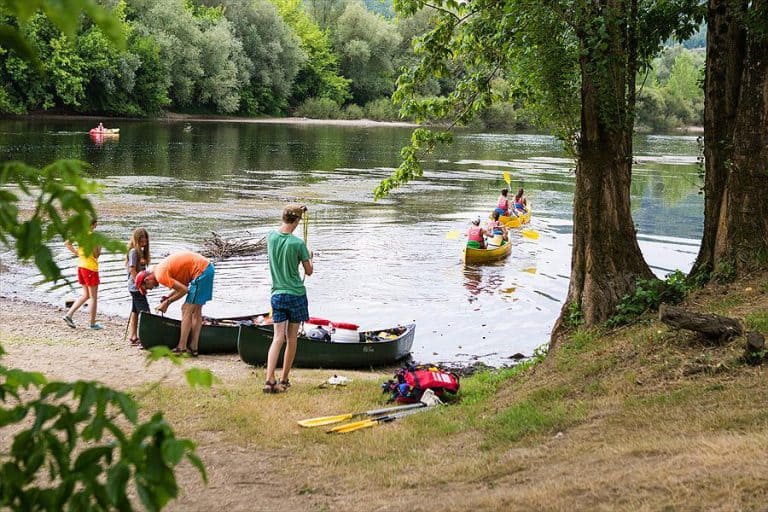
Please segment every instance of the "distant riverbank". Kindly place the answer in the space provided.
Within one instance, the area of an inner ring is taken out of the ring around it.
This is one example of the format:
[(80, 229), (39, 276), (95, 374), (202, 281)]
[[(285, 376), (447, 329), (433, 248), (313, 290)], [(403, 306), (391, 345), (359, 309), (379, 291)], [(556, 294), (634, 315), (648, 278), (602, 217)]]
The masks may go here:
[(209, 116), (175, 113), (171, 112), (155, 117), (143, 118), (121, 117), (115, 117), (61, 113), (38, 112), (14, 117), (16, 119), (32, 118), (37, 119), (73, 119), (92, 120), (103, 123), (110, 128), (117, 121), (158, 121), (181, 122), (225, 122), (255, 124), (278, 124), (311, 125), (345, 126), (366, 128), (375, 127), (417, 127), (417, 123), (394, 121), (378, 121), (367, 119), (315, 119), (300, 117), (268, 117), (260, 118), (225, 116)]

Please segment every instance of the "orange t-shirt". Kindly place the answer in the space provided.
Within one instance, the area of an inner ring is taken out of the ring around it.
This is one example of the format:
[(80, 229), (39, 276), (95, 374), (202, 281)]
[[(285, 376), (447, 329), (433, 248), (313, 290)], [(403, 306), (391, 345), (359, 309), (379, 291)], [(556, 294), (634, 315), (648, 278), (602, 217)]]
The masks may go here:
[(210, 263), (208, 259), (196, 253), (188, 251), (183, 251), (170, 255), (157, 264), (153, 272), (158, 283), (172, 289), (174, 279), (187, 286), (194, 279), (203, 273)]

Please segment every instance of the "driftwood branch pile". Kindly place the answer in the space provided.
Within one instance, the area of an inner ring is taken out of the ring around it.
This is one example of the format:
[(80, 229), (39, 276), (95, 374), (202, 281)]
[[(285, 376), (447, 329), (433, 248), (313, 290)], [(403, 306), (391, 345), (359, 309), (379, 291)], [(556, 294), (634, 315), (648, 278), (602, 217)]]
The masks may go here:
[(266, 236), (256, 241), (239, 239), (226, 240), (215, 232), (211, 232), (213, 236), (204, 240), (203, 245), (202, 255), (210, 258), (214, 258), (219, 260), (234, 256), (247, 256), (261, 253), (266, 250)]
[(689, 330), (698, 332), (710, 341), (725, 342), (732, 338), (743, 334), (743, 329), (740, 322), (736, 319), (713, 314), (707, 314), (688, 311), (683, 308), (664, 304), (659, 309), (659, 317), (662, 322), (675, 328)]

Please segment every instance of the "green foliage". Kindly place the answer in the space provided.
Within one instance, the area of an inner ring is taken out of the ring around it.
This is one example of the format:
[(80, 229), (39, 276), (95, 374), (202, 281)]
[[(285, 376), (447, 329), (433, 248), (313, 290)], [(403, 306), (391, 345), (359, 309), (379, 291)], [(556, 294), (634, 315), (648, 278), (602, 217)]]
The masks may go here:
[(295, 111), (295, 116), (304, 117), (315, 119), (338, 119), (343, 118), (342, 112), (339, 105), (330, 98), (309, 98), (302, 103)]
[(365, 113), (363, 109), (359, 106), (354, 104), (350, 104), (344, 107), (343, 118), (353, 120), (362, 119), (365, 117)]
[(241, 43), (246, 60), (250, 80), (243, 87), (243, 97), (248, 99), (244, 103), (243, 110), (251, 114), (278, 114), (284, 112), (287, 108), (293, 82), (307, 57), (301, 46), (301, 41), (279, 14), (276, 7), (265, 0), (222, 0), (225, 15), (234, 28), (234, 34)]
[(389, 96), (392, 92), (395, 70), (393, 64), (394, 58), (400, 43), (400, 36), (385, 19), (365, 9), (363, 5), (356, 3), (349, 3), (337, 22), (334, 34), (334, 46), (340, 57), (340, 68), (343, 75), (351, 80), (352, 101), (360, 105), (382, 96)]
[(582, 324), (583, 320), (583, 313), (581, 307), (579, 303), (575, 301), (569, 303), (565, 320), (568, 326), (572, 328), (575, 328)]
[(635, 291), (630, 295), (624, 296), (616, 309), (616, 313), (606, 322), (606, 326), (613, 327), (630, 323), (646, 312), (658, 310), (661, 303), (677, 304), (683, 300), (691, 288), (687, 281), (686, 277), (681, 271), (677, 270), (667, 275), (664, 281), (656, 279), (639, 279), (636, 283)]
[[(45, 279), (55, 281), (63, 277), (47, 243), (58, 237), (71, 240), (88, 251), (96, 244), (110, 250), (124, 252), (125, 248), (121, 241), (112, 240), (97, 232), (89, 234), (91, 219), (96, 217), (92, 204), (85, 195), (99, 191), (96, 183), (80, 176), (86, 164), (71, 160), (60, 160), (40, 170), (19, 162), (3, 162), (0, 166), (0, 243), (15, 249), (17, 257), (23, 261), (33, 260)], [(33, 200), (34, 209), (31, 215), (21, 214), (18, 205), (23, 200)], [(17, 186), (18, 192), (13, 191), (8, 185)]]
[(711, 274), (711, 278), (717, 282), (722, 284), (726, 284), (732, 282), (736, 279), (736, 268), (731, 262), (727, 261), (720, 261), (714, 270)]
[[(112, 43), (118, 47), (125, 47), (125, 36), (118, 20), (96, 0), (69, 0), (65, 2), (58, 0), (0, 0), (0, 8), (14, 20), (25, 22), (38, 12), (42, 12), (46, 19), (50, 20), (68, 39), (73, 40), (80, 23), (79, 13), (85, 12), (92, 21), (102, 29)], [(0, 24), (0, 46), (14, 50), (22, 59), (39, 65), (38, 53), (33, 43), (19, 30), (19, 26), (15, 23), (6, 21)]]
[(400, 116), (399, 111), (389, 98), (379, 98), (366, 104), (364, 108), (366, 118), (379, 121), (400, 121)]
[(413, 131), (411, 138), (411, 145), (404, 147), (401, 151), (402, 162), (392, 175), (381, 182), (374, 190), (374, 198), (378, 200), (389, 194), (391, 190), (399, 186), (423, 175), (422, 160), (426, 154), (433, 152), (438, 145), (450, 142), (453, 135), (449, 131), (436, 132), (421, 128)]
[[(179, 494), (174, 469), (183, 459), (189, 460), (207, 482), (205, 468), (195, 452), (195, 445), (191, 440), (177, 438), (161, 413), (155, 413), (149, 421), (140, 422), (136, 401), (129, 395), (90, 381), (62, 382), (49, 382), (40, 373), (11, 369), (0, 364), (0, 428), (26, 425), (13, 436), (10, 452), (0, 455), (0, 505), (19, 510), (133, 510), (127, 494), (128, 485), (133, 483), (142, 506), (147, 510), (159, 510)], [(197, 370), (189, 381), (210, 386), (213, 376), (208, 370)], [(178, 357), (166, 352), (152, 352), (151, 358), (170, 357), (178, 364)]]
[(704, 95), (703, 90), (704, 53), (687, 50), (681, 46), (676, 46), (665, 49), (659, 57), (653, 60), (652, 66), (647, 75), (639, 78), (638, 97), (638, 122), (645, 127), (662, 131), (677, 127), (703, 124)]
[(290, 103), (296, 104), (305, 98), (317, 97), (322, 98), (328, 98), (341, 105), (352, 96), (349, 91), (350, 80), (340, 75), (338, 57), (333, 51), (331, 42), (327, 33), (321, 30), (303, 8), (301, 0), (271, 0), (277, 6), (281, 16), (301, 40), (301, 49), (307, 54), (307, 59), (298, 71), (291, 96)]

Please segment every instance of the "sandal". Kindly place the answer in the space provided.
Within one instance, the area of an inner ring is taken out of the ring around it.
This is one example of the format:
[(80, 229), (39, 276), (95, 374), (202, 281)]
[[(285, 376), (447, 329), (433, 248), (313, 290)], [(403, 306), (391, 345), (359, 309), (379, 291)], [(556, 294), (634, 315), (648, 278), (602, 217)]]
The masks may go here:
[(290, 380), (282, 380), (278, 383), (286, 390), (291, 387), (291, 385)]
[(187, 348), (187, 353), (192, 357), (198, 357), (199, 353), (200, 352), (196, 349)]
[(186, 353), (186, 349), (182, 349), (177, 346), (178, 347), (174, 347), (171, 351), (173, 354), (182, 355), (185, 353)]
[(264, 393), (273, 394), (281, 393), (285, 391), (285, 387), (280, 383), (276, 381), (266, 381), (263, 390)]

